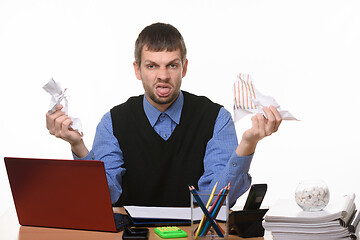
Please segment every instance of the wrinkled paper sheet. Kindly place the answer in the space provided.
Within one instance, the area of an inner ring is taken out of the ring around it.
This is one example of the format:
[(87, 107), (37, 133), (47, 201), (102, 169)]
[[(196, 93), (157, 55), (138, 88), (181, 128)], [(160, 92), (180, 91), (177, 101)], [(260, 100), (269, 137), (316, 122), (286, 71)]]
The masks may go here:
[(237, 76), (233, 87), (234, 97), (234, 121), (236, 122), (242, 118), (249, 114), (254, 114), (261, 113), (265, 115), (262, 109), (264, 107), (268, 107), (272, 105), (278, 110), (283, 120), (298, 120), (290, 112), (281, 109), (279, 104), (275, 100), (272, 96), (266, 96), (262, 94), (255, 88), (254, 84), (250, 75), (242, 73)]
[(65, 96), (66, 89), (62, 89), (60, 84), (56, 82), (51, 78), (48, 83), (43, 86), (43, 89), (48, 92), (51, 96), (50, 104), (48, 112), (50, 114), (54, 113), (56, 111), (55, 108), (62, 103), (63, 107), (61, 111), (62, 111), (72, 120), (72, 124), (68, 127), (70, 128), (77, 131), (82, 135), (83, 135), (83, 131), (81, 122), (79, 118), (75, 118), (68, 115), (68, 102), (66, 94)]

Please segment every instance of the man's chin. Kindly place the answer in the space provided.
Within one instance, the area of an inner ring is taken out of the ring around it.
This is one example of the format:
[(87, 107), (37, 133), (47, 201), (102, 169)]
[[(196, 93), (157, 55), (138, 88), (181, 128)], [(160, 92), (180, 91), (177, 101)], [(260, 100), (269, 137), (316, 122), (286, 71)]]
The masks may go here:
[(156, 104), (160, 104), (164, 105), (169, 104), (173, 102), (174, 102), (177, 97), (177, 94), (176, 96), (172, 95), (170, 95), (165, 97), (161, 96), (155, 96), (157, 97), (152, 99)]
[(173, 99), (171, 98), (159, 98), (155, 99), (155, 101), (153, 100), (156, 104), (159, 104), (164, 105), (172, 103)]

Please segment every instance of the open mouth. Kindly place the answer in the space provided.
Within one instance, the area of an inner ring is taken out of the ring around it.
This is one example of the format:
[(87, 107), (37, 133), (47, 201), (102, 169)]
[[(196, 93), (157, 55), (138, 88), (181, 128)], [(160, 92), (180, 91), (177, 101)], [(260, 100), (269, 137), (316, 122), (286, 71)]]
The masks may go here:
[(171, 92), (171, 88), (168, 86), (162, 85), (160, 85), (156, 87), (156, 91), (157, 95), (161, 97), (165, 97), (169, 96), (170, 92)]

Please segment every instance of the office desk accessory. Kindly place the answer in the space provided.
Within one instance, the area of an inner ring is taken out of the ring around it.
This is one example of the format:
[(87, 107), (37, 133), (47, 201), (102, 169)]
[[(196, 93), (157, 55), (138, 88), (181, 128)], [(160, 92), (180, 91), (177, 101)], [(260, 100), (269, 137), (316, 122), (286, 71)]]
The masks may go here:
[[(354, 233), (358, 232), (360, 227), (359, 223), (360, 221), (360, 215), (359, 211), (356, 211), (355, 211), (353, 220), (349, 223), (348, 228), (349, 232)], [(357, 216), (356, 217), (356, 212), (357, 212)]]
[(162, 238), (182, 238), (187, 237), (187, 233), (178, 227), (174, 226), (170, 226), (166, 227), (156, 227), (154, 230), (154, 232)]
[(268, 210), (269, 209), (259, 209), (257, 210), (250, 210), (232, 211), (229, 215), (229, 234), (234, 235), (244, 238), (256, 237), (260, 237), (264, 236), (264, 229), (262, 225), (263, 217)]
[[(114, 216), (103, 162), (99, 161), (71, 160), (37, 159), (25, 158), (5, 158), (4, 160), (17, 213), (19, 224), (26, 226), (35, 226), (61, 228), (93, 230), (116, 232), (131, 224), (131, 223), (126, 215), (118, 215)], [(117, 226), (116, 220), (120, 221)]]
[(124, 240), (147, 240), (149, 237), (149, 229), (145, 228), (125, 228), (123, 233), (122, 238)]
[[(191, 218), (191, 211), (189, 207), (159, 207), (137, 206), (124, 206), (125, 210), (132, 222), (134, 226), (141, 227), (146, 227), (171, 226), (184, 226), (192, 224), (190, 220)], [(199, 219), (201, 218), (200, 212), (197, 214)]]
[[(212, 193), (207, 191), (203, 192), (198, 192), (192, 187), (188, 189), (190, 189), (191, 203), (192, 214), (196, 210), (200, 208), (202, 210), (202, 214), (206, 217), (202, 226), (199, 226), (199, 222), (192, 218), (191, 227), (192, 225), (192, 239), (200, 238), (205, 239), (205, 238), (214, 239), (222, 239), (227, 238), (228, 234), (227, 227), (228, 211), (228, 207), (227, 194), (225, 194), (225, 188), (218, 193), (214, 194), (214, 199), (211, 204), (211, 208), (207, 209), (203, 201), (208, 202), (208, 199), (212, 197)], [(225, 218), (220, 219), (218, 218), (219, 214), (218, 213), (220, 209), (225, 213)], [(222, 203), (220, 205), (220, 199)], [(224, 224), (220, 224), (221, 221)], [(217, 208), (214, 207), (217, 205)]]
[[(218, 182), (217, 181), (213, 188), (212, 192), (210, 194), (208, 201), (206, 205), (207, 210), (208, 209), (214, 197), (215, 192), (217, 187)], [(199, 235), (204, 223), (206, 218), (205, 217), (205, 213), (202, 218), (198, 227), (197, 228), (195, 235), (195, 238), (196, 240)]]
[(348, 228), (355, 216), (356, 208), (354, 201), (354, 194), (348, 194), (344, 196), (335, 196), (332, 193), (332, 197), (328, 205), (321, 211), (316, 211), (312, 212), (308, 211), (303, 211), (296, 203), (293, 199), (279, 199), (269, 210), (265, 215), (263, 223), (265, 230), (272, 231), (273, 239), (295, 239), (293, 240), (314, 238), (318, 240), (341, 239), (358, 239), (359, 237), (358, 228), (353, 232)]
[(267, 184), (253, 184), (250, 189), (248, 195), (247, 199), (244, 206), (243, 210), (255, 210), (260, 209), (261, 204), (265, 196), (267, 189)]
[[(190, 207), (160, 207), (138, 206), (124, 206), (125, 211), (128, 215), (132, 222), (134, 226), (139, 227), (176, 226), (182, 226), (191, 225), (191, 218), (192, 220), (191, 212), (192, 212)], [(199, 208), (195, 208), (193, 212), (193, 218), (196, 222), (200, 222), (203, 215), (203, 211)], [(226, 221), (226, 210), (224, 206), (220, 210), (218, 217), (221, 221)]]
[(267, 189), (267, 184), (253, 184), (250, 189), (244, 206), (243, 210), (239, 211), (232, 211), (229, 216), (229, 233), (240, 236), (245, 238), (254, 237), (260, 237), (264, 236), (264, 229), (262, 225), (263, 218), (264, 214), (269, 210), (267, 209), (260, 209), (261, 204), (265, 196)]
[(158, 218), (135, 218), (130, 215), (128, 215), (130, 219), (133, 226), (140, 227), (156, 227), (173, 225), (182, 226), (189, 226), (191, 223), (190, 219), (178, 219)]
[(330, 198), (330, 194), (329, 189), (325, 182), (321, 180), (306, 180), (300, 182), (297, 187), (295, 191), (295, 199), (297, 204), (305, 211), (319, 211), (325, 208), (328, 203)]
[[(223, 207), (225, 200), (226, 202), (226, 206), (228, 206), (227, 199), (227, 195), (230, 189), (230, 183), (225, 187), (224, 187), (218, 195), (217, 199), (215, 200), (213, 205), (212, 206), (209, 211), (212, 218), (215, 219), (216, 219), (217, 216), (221, 207), (222, 205)], [(207, 218), (204, 226), (199, 235), (202, 236), (206, 236), (210, 229), (210, 220), (209, 222)], [(224, 230), (220, 228), (223, 233), (225, 233), (225, 230)], [(227, 235), (227, 230), (226, 233)]]
[[(192, 186), (193, 187), (189, 187), (190, 192), (191, 192), (195, 199), (197, 203), (200, 207), (206, 217), (206, 220), (210, 222), (211, 225), (214, 229), (219, 237), (224, 237), (224, 236), (216, 222), (215, 223), (214, 219), (206, 208), (206, 207), (203, 202), (201, 198), (198, 194), (194, 187)], [(193, 200), (191, 205), (193, 206)]]

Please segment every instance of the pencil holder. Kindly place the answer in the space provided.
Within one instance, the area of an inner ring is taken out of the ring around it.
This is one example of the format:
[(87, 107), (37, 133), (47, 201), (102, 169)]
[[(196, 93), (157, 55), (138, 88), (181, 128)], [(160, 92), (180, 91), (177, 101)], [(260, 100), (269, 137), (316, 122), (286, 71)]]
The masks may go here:
[[(228, 229), (229, 207), (228, 198), (227, 193), (217, 193), (213, 194), (210, 192), (198, 192), (190, 194), (191, 202), (191, 239), (228, 239)], [(211, 216), (210, 220), (208, 216)]]

